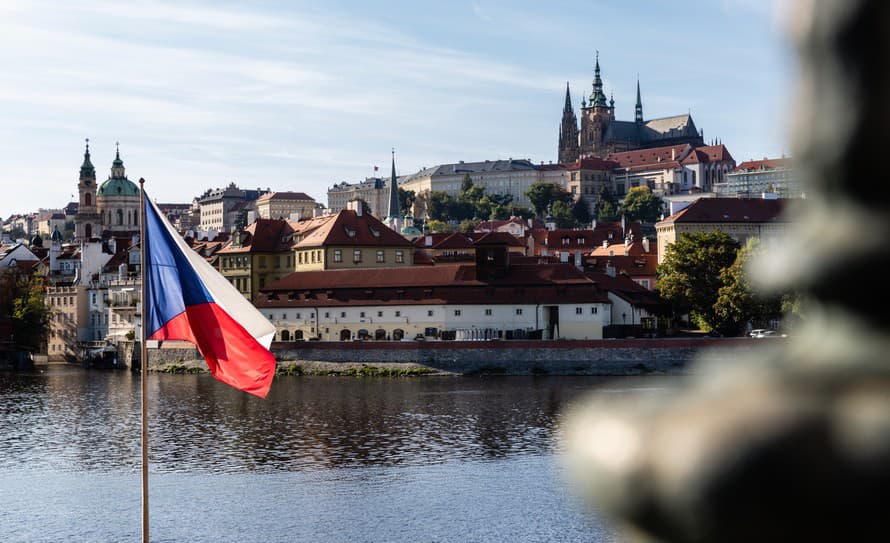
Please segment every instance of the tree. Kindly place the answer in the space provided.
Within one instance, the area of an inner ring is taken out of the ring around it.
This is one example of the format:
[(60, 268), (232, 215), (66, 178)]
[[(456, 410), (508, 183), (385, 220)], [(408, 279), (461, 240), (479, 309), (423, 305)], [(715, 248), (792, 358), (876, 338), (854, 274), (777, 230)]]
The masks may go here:
[(550, 208), (550, 214), (558, 229), (559, 228), (573, 228), (577, 225), (572, 213), (573, 207), (565, 202), (558, 200), (553, 203)]
[(658, 265), (656, 287), (662, 297), (672, 304), (675, 312), (683, 313), (689, 312), (692, 319), (699, 319), (702, 324), (712, 328), (718, 321), (715, 308), (720, 288), (724, 286), (722, 271), (734, 263), (739, 249), (739, 243), (725, 233), (716, 230), (711, 232), (681, 234), (678, 239), (667, 247), (662, 264)]
[(601, 189), (595, 207), (595, 215), (598, 221), (603, 222), (615, 222), (621, 217), (618, 208), (617, 199), (609, 188), (604, 185)]
[(428, 193), (426, 197), (427, 215), (429, 219), (434, 220), (447, 222), (449, 218), (449, 207), (452, 200), (450, 196), (445, 191), (433, 191)]
[(427, 223), (427, 227), (431, 233), (445, 233), (452, 232), (455, 230), (449, 224), (443, 221), (439, 220), (431, 220)]
[(619, 208), (620, 214), (624, 215), (627, 220), (653, 223), (659, 220), (663, 214), (665, 209), (665, 203), (662, 198), (654, 194), (649, 187), (645, 186), (634, 187), (629, 190)]
[(577, 225), (590, 225), (592, 218), (587, 203), (583, 198), (579, 198), (574, 204), (572, 208), (572, 215)]
[(567, 203), (572, 200), (572, 196), (558, 185), (554, 183), (544, 182), (536, 182), (531, 185), (526, 193), (534, 209), (536, 214), (539, 218), (544, 216), (548, 208), (557, 201)]
[(406, 190), (399, 187), (398, 190), (399, 207), (403, 216), (407, 216), (411, 210), (416, 199), (416, 195), (414, 191)]
[(469, 219), (467, 219), (460, 222), (458, 229), (458, 231), (465, 233), (473, 232), (478, 225), (480, 221)]
[(19, 273), (14, 270), (6, 270), (0, 273), (0, 314), (5, 314), (10, 316), (16, 347), (33, 352), (39, 351), (44, 345), (48, 335), (50, 311), (44, 300), (45, 284), (43, 279), (38, 276), (30, 276)]
[(464, 193), (471, 189), (474, 185), (471, 177), (468, 173), (464, 175), (462, 180), (461, 193)]

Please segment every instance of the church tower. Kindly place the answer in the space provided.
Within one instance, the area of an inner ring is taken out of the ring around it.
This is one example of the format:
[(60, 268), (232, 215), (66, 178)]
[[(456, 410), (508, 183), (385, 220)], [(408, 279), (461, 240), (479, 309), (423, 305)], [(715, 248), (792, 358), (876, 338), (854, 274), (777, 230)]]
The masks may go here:
[(580, 157), (606, 157), (610, 151), (607, 139), (607, 131), (614, 118), (614, 100), (608, 101), (604, 92), (597, 52), (593, 85), (593, 89), (586, 107), (582, 104), (582, 111), (580, 141)]
[(637, 85), (637, 92), (635, 110), (635, 123), (638, 125), (642, 125), (644, 121), (643, 120), (643, 112), (641, 98), (640, 83), (638, 78)]
[(387, 212), (387, 216), (384, 222), (388, 226), (397, 232), (401, 229), (401, 225), (402, 219), (398, 191), (397, 177), (394, 160), (394, 148), (392, 154), (392, 170), (388, 193)]
[(86, 139), (86, 148), (82, 165), (80, 169), (80, 174), (78, 186), (79, 199), (78, 210), (75, 216), (75, 238), (79, 240), (88, 241), (93, 238), (98, 238), (102, 233), (101, 218), (98, 212), (96, 199), (97, 191), (97, 186), (95, 169), (90, 160), (89, 139)]
[(558, 162), (561, 164), (568, 164), (573, 163), (579, 159), (579, 135), (577, 118), (573, 109), (568, 82), (567, 81), (565, 102), (559, 134), (558, 155)]

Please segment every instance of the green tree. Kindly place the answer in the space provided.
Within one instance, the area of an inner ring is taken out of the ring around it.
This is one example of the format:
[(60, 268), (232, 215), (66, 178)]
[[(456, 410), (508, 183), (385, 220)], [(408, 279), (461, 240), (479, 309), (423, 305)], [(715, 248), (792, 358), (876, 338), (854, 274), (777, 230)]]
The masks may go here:
[(751, 285), (748, 274), (748, 268), (752, 259), (758, 257), (760, 252), (760, 243), (758, 238), (752, 238), (745, 246), (740, 249), (734, 263), (722, 271), (721, 276), (724, 285), (718, 290), (718, 298), (715, 304), (715, 321), (712, 326), (724, 335), (738, 335), (750, 321), (756, 327), (767, 326), (769, 322), (781, 318), (784, 297), (780, 294), (765, 294), (756, 292)]
[(426, 209), (427, 215), (430, 220), (443, 221), (447, 222), (449, 219), (449, 207), (452, 200), (450, 196), (445, 191), (431, 191), (426, 196)]
[(427, 223), (427, 227), (431, 233), (444, 233), (453, 232), (454, 230), (452, 226), (445, 222), (440, 220), (431, 220)]
[(46, 341), (49, 329), (49, 323), (50, 311), (44, 302), (45, 288), (45, 281), (38, 276), (29, 276), (13, 271), (7, 270), (0, 273), (0, 314), (9, 315), (12, 323), (14, 339), (17, 347), (28, 351), (35, 352), (41, 350)]
[(662, 297), (671, 304), (675, 312), (682, 314), (688, 312), (691, 318), (696, 319), (707, 327), (713, 327), (718, 321), (715, 308), (720, 288), (724, 286), (722, 271), (734, 263), (739, 249), (739, 243), (725, 233), (716, 230), (711, 232), (681, 234), (676, 241), (667, 247), (662, 264), (657, 267), (657, 276), (656, 287)]
[(478, 225), (480, 221), (469, 219), (464, 220), (459, 223), (458, 231), (466, 233), (473, 232)]
[(558, 185), (553, 183), (545, 182), (536, 182), (531, 185), (526, 193), (533, 207), (536, 214), (539, 218), (544, 217), (549, 207), (556, 202), (568, 203), (572, 200), (572, 196)]
[(464, 175), (462, 180), (461, 193), (464, 193), (471, 189), (474, 185), (471, 177), (468, 173)]
[(406, 190), (400, 187), (398, 189), (399, 206), (402, 214), (402, 216), (407, 216), (411, 210), (416, 199), (416, 195), (414, 191)]
[(620, 217), (617, 199), (610, 189), (604, 185), (601, 189), (595, 205), (595, 214), (598, 221), (603, 222), (616, 222)]
[(665, 211), (665, 203), (663, 199), (653, 193), (649, 187), (645, 186), (634, 187), (629, 190), (619, 208), (620, 214), (624, 215), (627, 220), (653, 223), (659, 220)]
[(589, 208), (586, 201), (582, 198), (579, 198), (573, 205), (572, 210), (572, 214), (577, 226), (586, 225), (590, 224), (592, 219)]
[(574, 228), (576, 225), (576, 221), (573, 215), (573, 206), (563, 201), (559, 200), (553, 203), (550, 208), (550, 214), (558, 228)]

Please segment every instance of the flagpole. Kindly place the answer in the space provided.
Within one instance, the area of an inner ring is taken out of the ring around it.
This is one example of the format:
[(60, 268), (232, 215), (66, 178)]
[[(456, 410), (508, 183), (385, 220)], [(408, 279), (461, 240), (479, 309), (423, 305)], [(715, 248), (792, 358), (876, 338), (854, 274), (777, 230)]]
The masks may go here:
[(149, 543), (149, 520), (148, 467), (149, 463), (148, 456), (148, 391), (147, 380), (148, 366), (146, 342), (147, 276), (147, 268), (145, 245), (145, 209), (144, 178), (139, 178), (140, 190), (140, 258), (141, 280), (141, 299), (142, 303), (140, 340), (141, 346), (140, 371), (141, 389), (141, 440), (142, 462), (142, 543)]

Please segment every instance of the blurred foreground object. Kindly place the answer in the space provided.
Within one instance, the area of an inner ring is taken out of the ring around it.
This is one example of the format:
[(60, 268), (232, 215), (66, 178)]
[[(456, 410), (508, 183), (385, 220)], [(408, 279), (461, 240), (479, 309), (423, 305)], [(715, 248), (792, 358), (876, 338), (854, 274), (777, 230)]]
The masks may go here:
[(890, 319), (885, 315), (890, 281), (868, 281), (869, 277), (886, 277), (890, 264), (890, 183), (874, 182), (874, 164), (883, 157), (886, 121), (890, 119), (890, 3), (885, 0), (798, 0), (790, 11), (791, 31), (799, 49), (801, 78), (795, 99), (794, 144), (804, 182), (808, 184), (806, 206), (798, 212), (796, 230), (783, 251), (759, 262), (755, 271), (764, 288), (797, 287), (809, 295), (808, 318), (792, 339), (764, 343), (762, 354), (741, 353), (733, 364), (720, 367), (702, 360), (687, 386), (661, 397), (619, 404), (594, 399), (568, 418), (568, 460), (592, 501), (612, 514), (640, 541), (682, 542), (863, 541), (890, 538), (885, 503), (890, 490)]

